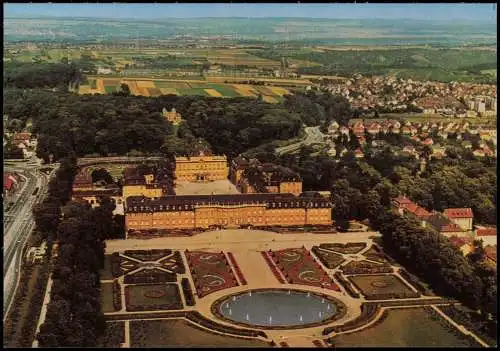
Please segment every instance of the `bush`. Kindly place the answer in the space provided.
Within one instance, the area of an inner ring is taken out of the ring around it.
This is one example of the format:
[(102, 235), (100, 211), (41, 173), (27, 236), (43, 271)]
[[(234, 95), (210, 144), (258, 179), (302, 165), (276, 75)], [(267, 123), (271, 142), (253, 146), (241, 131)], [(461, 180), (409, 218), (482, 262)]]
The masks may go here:
[(338, 272), (337, 271), (334, 275), (334, 276), (337, 280), (345, 289), (350, 296), (354, 298), (359, 298), (360, 296), (360, 294), (353, 290), (351, 283), (346, 279)]
[(193, 306), (195, 305), (195, 301), (190, 283), (188, 279), (189, 278), (182, 278), (181, 283), (182, 288), (184, 296), (185, 296), (186, 304), (189, 306)]
[(113, 296), (113, 304), (115, 311), (119, 311), (122, 309), (121, 292), (120, 285), (117, 279), (116, 278), (113, 282), (112, 290)]
[(369, 303), (365, 303), (361, 305), (361, 314), (357, 318), (346, 323), (342, 325), (329, 327), (325, 328), (322, 333), (325, 336), (333, 332), (342, 332), (350, 330), (355, 329), (368, 323), (375, 318), (380, 308), (379, 304)]

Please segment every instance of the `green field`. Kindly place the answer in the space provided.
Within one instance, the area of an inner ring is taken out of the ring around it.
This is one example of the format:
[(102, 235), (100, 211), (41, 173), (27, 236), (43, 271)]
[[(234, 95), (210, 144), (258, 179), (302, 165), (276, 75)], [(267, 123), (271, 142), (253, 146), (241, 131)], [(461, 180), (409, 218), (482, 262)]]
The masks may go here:
[(211, 347), (217, 349), (224, 347), (268, 347), (268, 344), (261, 341), (236, 338), (212, 333), (195, 327), (187, 321), (181, 320), (145, 320), (141, 321), (130, 321), (130, 333), (131, 347)]
[(360, 331), (346, 334), (341, 334), (333, 338), (333, 344), (337, 347), (462, 347), (479, 346), (476, 342), (473, 346), (468, 340), (465, 340), (463, 334), (441, 317), (437, 318), (432, 315), (422, 308), (403, 308), (388, 310), (386, 318), (376, 323), (376, 325), (369, 327)]

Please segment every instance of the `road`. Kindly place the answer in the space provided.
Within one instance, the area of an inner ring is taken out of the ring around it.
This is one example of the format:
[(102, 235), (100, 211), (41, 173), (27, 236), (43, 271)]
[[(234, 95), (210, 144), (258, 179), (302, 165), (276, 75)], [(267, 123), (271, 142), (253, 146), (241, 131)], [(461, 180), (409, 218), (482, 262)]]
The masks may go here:
[(290, 153), (300, 149), (301, 146), (305, 146), (314, 144), (318, 143), (322, 143), (325, 141), (323, 140), (324, 134), (320, 130), (319, 125), (314, 127), (305, 127), (304, 130), (306, 137), (301, 141), (297, 143), (278, 148), (275, 149), (275, 152), (280, 155)]
[[(54, 169), (50, 175), (44, 173), (39, 171), (39, 164), (35, 162), (18, 163), (14, 166), (4, 164), (4, 169), (8, 171), (15, 172), (26, 178), (26, 182), (17, 197), (15, 204), (9, 211), (5, 213), (3, 249), (3, 254), (4, 264), (3, 268), (4, 276), (4, 320), (5, 318), (15, 293), (19, 276), (19, 269), (22, 258), (22, 250), (31, 232), (35, 226), (32, 210), (34, 205), (42, 201), (46, 194), (49, 180), (56, 170), (58, 165)], [(36, 195), (32, 195), (34, 190), (38, 187), (39, 189)]]

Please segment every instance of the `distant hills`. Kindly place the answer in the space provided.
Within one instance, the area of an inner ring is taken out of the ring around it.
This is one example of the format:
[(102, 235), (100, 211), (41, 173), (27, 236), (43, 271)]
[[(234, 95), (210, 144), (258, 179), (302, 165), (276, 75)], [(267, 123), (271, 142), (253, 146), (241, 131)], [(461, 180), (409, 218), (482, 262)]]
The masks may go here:
[(25, 18), (17, 17), (15, 18), (4, 18), (4, 40), (9, 42), (22, 41), (94, 41), (144, 39), (170, 39), (180, 36), (203, 37), (215, 37), (219, 36), (234, 40), (253, 40), (265, 42), (308, 42), (326, 45), (330, 44), (345, 45), (419, 45), (423, 44), (438, 45), (460, 45), (478, 43), (496, 45), (496, 22), (444, 21), (361, 19), (348, 20), (344, 19), (276, 18), (198, 18), (182, 19), (171, 18), (151, 20), (137, 20), (86, 18), (65, 18), (49, 17)]

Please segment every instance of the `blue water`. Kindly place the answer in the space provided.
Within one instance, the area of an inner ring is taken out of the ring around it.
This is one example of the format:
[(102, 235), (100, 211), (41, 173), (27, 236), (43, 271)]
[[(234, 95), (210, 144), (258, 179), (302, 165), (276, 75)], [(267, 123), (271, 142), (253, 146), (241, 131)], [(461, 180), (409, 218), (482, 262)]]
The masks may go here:
[(318, 322), (325, 320), (337, 313), (336, 306), (326, 299), (312, 293), (282, 290), (268, 290), (270, 291), (250, 292), (226, 299), (219, 305), (219, 309), (222, 315), (228, 319), (239, 322), (251, 325), (266, 326), (296, 326)]

